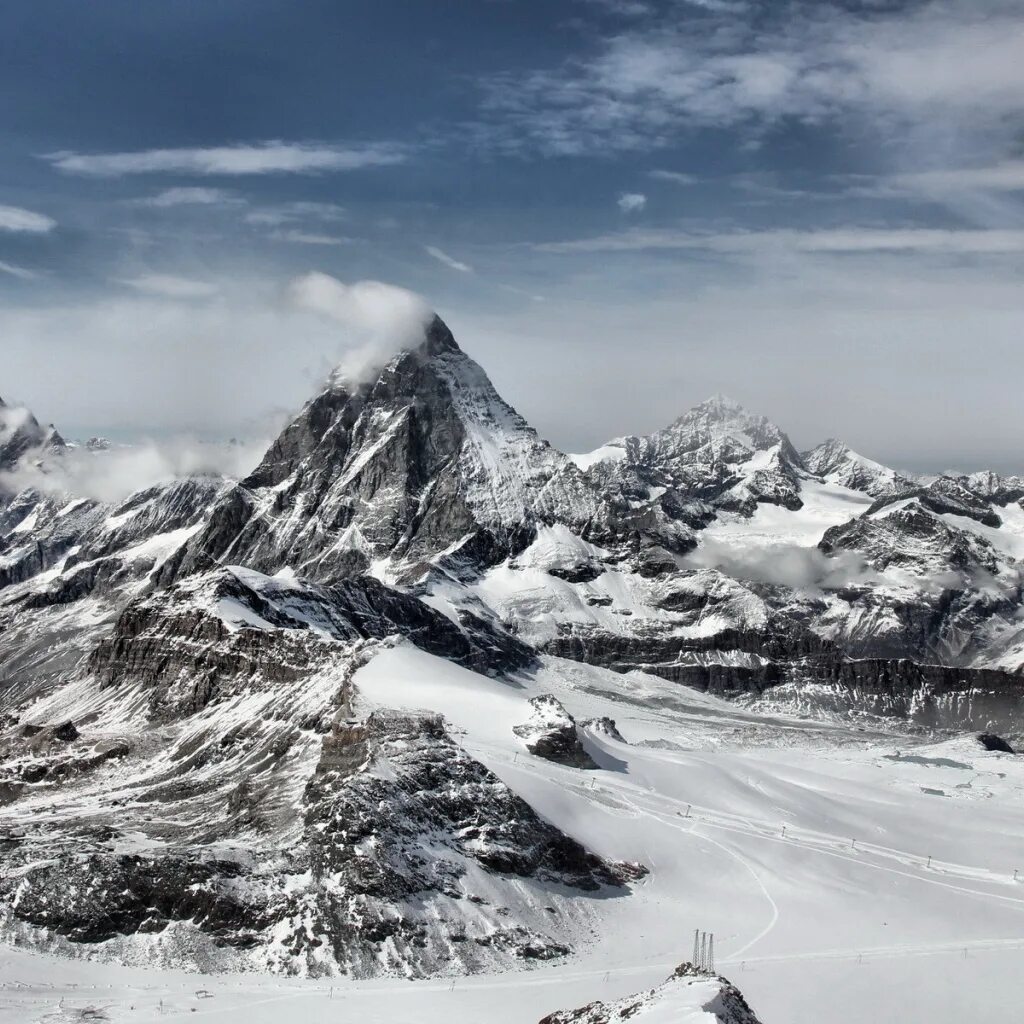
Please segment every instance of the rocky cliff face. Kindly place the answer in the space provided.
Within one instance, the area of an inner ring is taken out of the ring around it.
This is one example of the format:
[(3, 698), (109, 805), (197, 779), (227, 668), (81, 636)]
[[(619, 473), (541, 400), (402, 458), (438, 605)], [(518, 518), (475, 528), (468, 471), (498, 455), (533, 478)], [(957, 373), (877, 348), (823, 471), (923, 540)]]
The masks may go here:
[[(303, 721), (297, 716), (245, 719), (226, 732), (208, 715), (201, 730), (185, 730), (164, 750), (168, 768), (156, 773), (151, 741), (134, 740), (129, 750), (73, 774), (55, 770), (86, 758), (67, 749), (49, 754), (41, 780), (24, 784), (8, 819), (0, 897), (7, 901), (6, 934), (34, 937), (63, 952), (218, 968), (261, 967), (293, 973), (371, 975), (394, 972), (408, 975), (476, 970), (563, 956), (571, 952), (578, 895), (623, 889), (639, 868), (605, 863), (536, 815), (528, 805), (451, 741), (439, 719), (373, 713), (366, 720)], [(70, 785), (79, 800), (57, 817), (46, 812), (45, 792)], [(114, 793), (106, 808), (86, 811), (84, 796), (97, 790), (103, 775)], [(119, 788), (126, 766), (148, 759), (150, 772)], [(87, 730), (78, 746), (93, 741)]]

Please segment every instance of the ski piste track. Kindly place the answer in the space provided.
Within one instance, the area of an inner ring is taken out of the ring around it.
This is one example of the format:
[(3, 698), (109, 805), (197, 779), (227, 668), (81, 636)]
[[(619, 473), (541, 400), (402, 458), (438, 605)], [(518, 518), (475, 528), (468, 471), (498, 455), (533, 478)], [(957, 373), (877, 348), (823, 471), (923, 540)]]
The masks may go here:
[[(935, 876), (956, 877), (1021, 889), (1024, 894), (1024, 881), (1016, 882), (1011, 874), (1001, 875), (985, 869), (944, 861), (924, 855), (840, 836), (788, 825), (784, 836), (779, 833), (783, 822), (760, 821), (647, 791), (609, 772), (603, 772), (600, 782), (595, 779), (591, 785), (581, 784), (571, 771), (552, 764), (551, 771), (565, 771), (563, 786), (593, 797), (619, 796), (624, 810), (649, 815), (682, 832), (697, 836), (696, 826), (719, 829), (767, 842), (797, 844), (810, 851), (952, 890), (970, 896), (994, 899), (1024, 907), (1024, 897), (955, 885)], [(466, 748), (482, 756), (492, 765), (496, 762), (513, 763), (504, 750), (469, 743)], [(733, 849), (722, 847), (744, 864), (771, 903), (771, 897), (752, 868)], [(517, 770), (543, 777), (543, 773), (529, 768), (519, 759), (514, 762)], [(901, 870), (875, 860), (890, 860), (919, 871)], [(722, 845), (705, 835), (706, 839), (718, 846)], [(681, 816), (689, 825), (678, 823)]]

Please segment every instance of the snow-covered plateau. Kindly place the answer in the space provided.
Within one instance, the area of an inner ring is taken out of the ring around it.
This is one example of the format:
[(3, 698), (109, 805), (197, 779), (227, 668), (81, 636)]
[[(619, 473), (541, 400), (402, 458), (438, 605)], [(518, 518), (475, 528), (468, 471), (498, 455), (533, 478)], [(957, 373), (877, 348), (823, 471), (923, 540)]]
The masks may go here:
[[(983, 472), (918, 479), (862, 457), (834, 439), (801, 454), (779, 427), (719, 396), (651, 436), (618, 438), (585, 455), (564, 455), (536, 435), (435, 317), (422, 342), (359, 383), (335, 374), (286, 427), (249, 476), (172, 478), (110, 504), (59, 487), (70, 444), (23, 409), (0, 405), (0, 1022), (208, 1020), (231, 1024), (291, 1021), (772, 1024), (1011, 1021), (1024, 1000), (1024, 760), (1012, 751), (1024, 738), (1024, 479)], [(109, 449), (96, 443), (76, 450), (102, 460)], [(694, 957), (695, 931), (714, 946)]]

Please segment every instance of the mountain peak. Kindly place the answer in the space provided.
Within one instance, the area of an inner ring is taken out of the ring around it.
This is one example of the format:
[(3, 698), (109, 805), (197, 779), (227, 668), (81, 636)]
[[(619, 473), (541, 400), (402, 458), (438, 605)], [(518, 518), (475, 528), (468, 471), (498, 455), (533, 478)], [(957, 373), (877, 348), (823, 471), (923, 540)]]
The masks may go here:
[(451, 331), (438, 314), (434, 313), (425, 330), (425, 339), (419, 349), (429, 356), (434, 356), (444, 352), (457, 352), (461, 351)]
[(808, 471), (828, 482), (862, 492), (876, 498), (888, 497), (911, 487), (911, 482), (892, 469), (860, 454), (838, 439), (831, 437), (800, 456)]
[(699, 403), (690, 410), (686, 415), (690, 415), (695, 413), (717, 419), (747, 418), (751, 416), (740, 403), (730, 397), (719, 392)]

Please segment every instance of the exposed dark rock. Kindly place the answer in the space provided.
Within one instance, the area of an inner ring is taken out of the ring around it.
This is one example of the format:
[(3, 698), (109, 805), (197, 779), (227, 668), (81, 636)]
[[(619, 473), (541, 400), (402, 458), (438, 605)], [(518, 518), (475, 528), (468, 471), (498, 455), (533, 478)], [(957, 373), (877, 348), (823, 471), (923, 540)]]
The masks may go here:
[(549, 694), (530, 699), (533, 710), (531, 718), (525, 723), (514, 727), (513, 732), (525, 740), (527, 749), (535, 755), (556, 763), (584, 769), (596, 769), (598, 766), (584, 748), (574, 719), (557, 699)]
[(604, 567), (590, 563), (580, 563), (573, 565), (552, 567), (548, 569), (549, 574), (572, 583), (588, 583), (598, 578), (605, 572)]
[(983, 733), (976, 736), (978, 743), (988, 751), (996, 751), (1014, 754), (1015, 752), (1011, 745), (1004, 739), (997, 735), (989, 733)]
[(236, 682), (258, 676), (269, 684), (294, 680), (314, 670), (337, 652), (337, 643), (403, 636), (429, 652), (488, 674), (528, 667), (535, 657), (531, 650), (507, 633), (467, 613), (459, 626), (417, 599), (366, 577), (344, 580), (331, 587), (285, 582), (242, 570), (220, 569), (188, 579), (126, 607), (110, 636), (99, 643), (88, 664), (103, 687), (128, 683), (148, 688), (154, 717), (188, 714), (232, 692)]
[[(300, 799), (304, 817), (296, 824), (294, 802), (286, 804), (286, 843), (274, 838), (276, 780), (260, 750), (242, 738), (227, 744), (230, 734), (196, 736), (208, 751), (221, 750), (222, 765), (211, 790), (188, 785), (187, 776), (208, 761), (197, 748), (175, 766), (179, 791), (150, 777), (147, 799), (158, 800), (159, 822), (114, 798), (103, 828), (92, 818), (66, 817), (59, 836), (47, 836), (40, 824), (0, 846), (6, 869), (0, 873), (0, 898), (8, 903), (13, 920), (74, 944), (115, 943), (113, 949), (130, 951), (132, 936), (148, 934), (175, 959), (207, 967), (271, 964), (284, 971), (427, 974), (454, 963), (471, 971), (522, 960), (541, 960), (568, 955), (574, 904), (560, 893), (625, 893), (627, 882), (645, 874), (642, 866), (604, 862), (544, 819), (486, 768), (451, 741), (438, 717), (376, 712), (364, 721), (340, 721), (318, 741), (320, 752)], [(173, 847), (127, 855), (112, 850), (125, 827), (133, 836), (181, 819)], [(473, 892), (483, 879), (517, 878), (513, 906), (494, 906)], [(223, 855), (234, 837), (267, 836), (236, 859)], [(25, 783), (0, 783), (3, 800)], [(265, 767), (242, 775), (240, 763)], [(215, 814), (216, 830), (198, 823)], [(293, 770), (282, 764), (282, 781)]]

